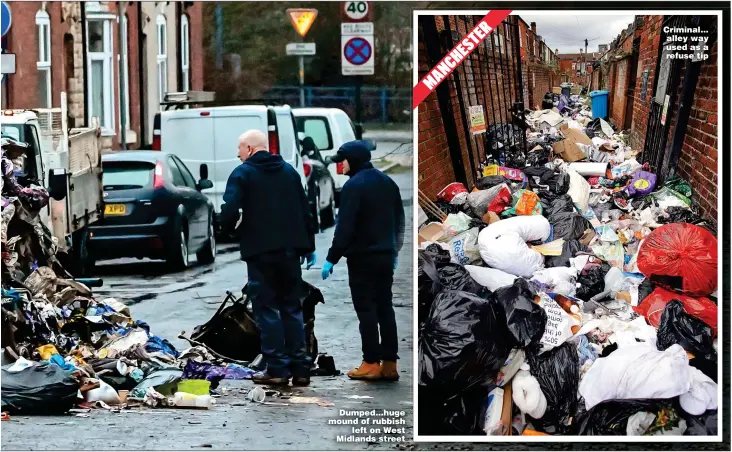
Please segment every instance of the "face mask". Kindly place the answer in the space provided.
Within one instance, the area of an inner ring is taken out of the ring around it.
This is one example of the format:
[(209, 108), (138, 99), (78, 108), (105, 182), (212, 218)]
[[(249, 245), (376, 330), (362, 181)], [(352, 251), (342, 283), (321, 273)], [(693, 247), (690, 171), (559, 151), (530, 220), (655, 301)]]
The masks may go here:
[(342, 175), (344, 175), (344, 166), (343, 162), (338, 162), (336, 165), (337, 174)]

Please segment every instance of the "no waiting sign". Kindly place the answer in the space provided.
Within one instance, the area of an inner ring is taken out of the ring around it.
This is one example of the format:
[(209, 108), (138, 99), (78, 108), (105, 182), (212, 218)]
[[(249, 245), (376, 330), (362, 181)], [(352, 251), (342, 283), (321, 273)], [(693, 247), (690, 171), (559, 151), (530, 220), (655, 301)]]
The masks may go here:
[(342, 71), (343, 75), (374, 75), (374, 42), (373, 35), (352, 36), (342, 35)]
[(369, 1), (348, 1), (342, 3), (342, 15), (345, 22), (371, 22), (372, 14), (372, 9)]

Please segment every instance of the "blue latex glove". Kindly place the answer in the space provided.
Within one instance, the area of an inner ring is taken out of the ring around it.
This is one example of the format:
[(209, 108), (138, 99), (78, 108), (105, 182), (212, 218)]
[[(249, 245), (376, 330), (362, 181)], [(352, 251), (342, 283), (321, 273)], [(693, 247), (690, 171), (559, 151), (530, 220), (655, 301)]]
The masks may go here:
[(333, 273), (333, 270), (334, 264), (330, 263), (331, 262), (326, 261), (323, 266), (321, 272), (322, 279), (325, 280)]

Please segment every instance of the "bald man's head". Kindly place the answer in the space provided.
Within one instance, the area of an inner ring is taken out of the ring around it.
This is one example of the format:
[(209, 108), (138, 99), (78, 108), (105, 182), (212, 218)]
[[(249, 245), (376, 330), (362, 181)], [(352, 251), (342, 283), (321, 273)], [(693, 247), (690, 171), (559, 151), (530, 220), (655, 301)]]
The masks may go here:
[(245, 132), (239, 137), (239, 145), (238, 147), (240, 160), (243, 162), (253, 155), (254, 153), (267, 150), (268, 143), (267, 136), (260, 130), (253, 129)]

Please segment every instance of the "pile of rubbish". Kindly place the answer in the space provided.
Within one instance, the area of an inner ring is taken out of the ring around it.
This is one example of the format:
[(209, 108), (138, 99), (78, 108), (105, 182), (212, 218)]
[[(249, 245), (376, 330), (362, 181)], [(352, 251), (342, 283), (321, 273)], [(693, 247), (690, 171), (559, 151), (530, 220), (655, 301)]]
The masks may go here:
[[(225, 303), (234, 297), (230, 294), (210, 322), (196, 328), (191, 340), (180, 334), (193, 346), (180, 352), (167, 340), (153, 334), (149, 325), (141, 320), (135, 320), (127, 306), (114, 298), (96, 299), (89, 287), (94, 280), (75, 280), (61, 265), (56, 256), (59, 247), (38, 215), (49, 201), (48, 192), (36, 182), (24, 180), (14, 149), (24, 150), (23, 144), (3, 138), (2, 169), (2, 336), (3, 360), (1, 386), (3, 415), (59, 414), (72, 413), (86, 418), (93, 408), (116, 410), (138, 406), (211, 408), (219, 395), (217, 388), (221, 380), (249, 380), (261, 364), (259, 333), (246, 301), (246, 287), (241, 298), (225, 309)], [(336, 373), (330, 356), (318, 355), (314, 329), (314, 306), (323, 301), (322, 292), (308, 284), (309, 290), (303, 292), (303, 310), (307, 320), (308, 348), (314, 361), (325, 362), (330, 358), (331, 374)], [(239, 346), (235, 358), (227, 356), (228, 347)]]
[(499, 161), (485, 162), (481, 176), (471, 192), (461, 183), (449, 184), (433, 201), (420, 194), (418, 293), (419, 347), (419, 426), (430, 435), (717, 435), (717, 343), (717, 241), (715, 228), (696, 215), (689, 183), (674, 175), (660, 185), (655, 174), (636, 160), (638, 153), (627, 144), (627, 134), (616, 132), (604, 119), (593, 118), (583, 96), (573, 96), (559, 107), (528, 113), (526, 139), (532, 145), (523, 166), (508, 167)]

